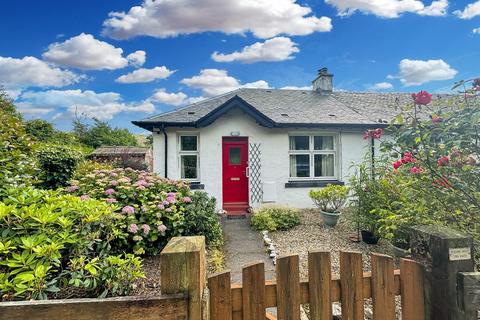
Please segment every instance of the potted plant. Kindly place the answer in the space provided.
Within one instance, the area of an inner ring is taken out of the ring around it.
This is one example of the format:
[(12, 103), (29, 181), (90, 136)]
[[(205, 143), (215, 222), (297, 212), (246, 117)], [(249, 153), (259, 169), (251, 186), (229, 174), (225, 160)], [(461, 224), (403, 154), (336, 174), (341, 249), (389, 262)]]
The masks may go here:
[(309, 196), (315, 204), (320, 210), (324, 224), (330, 227), (334, 227), (337, 223), (340, 216), (340, 210), (346, 202), (348, 193), (348, 189), (346, 186), (329, 184), (325, 187), (320, 189), (310, 190)]

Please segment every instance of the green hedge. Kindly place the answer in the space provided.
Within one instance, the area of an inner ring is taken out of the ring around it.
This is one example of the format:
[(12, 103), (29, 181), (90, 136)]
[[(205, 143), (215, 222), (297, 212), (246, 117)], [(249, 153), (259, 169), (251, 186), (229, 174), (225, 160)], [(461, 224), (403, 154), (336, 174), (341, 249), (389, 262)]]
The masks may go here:
[(299, 211), (296, 209), (285, 207), (264, 207), (254, 212), (251, 218), (251, 225), (253, 229), (261, 231), (265, 230), (269, 231), (282, 230), (287, 230), (292, 228), (300, 224), (300, 220)]

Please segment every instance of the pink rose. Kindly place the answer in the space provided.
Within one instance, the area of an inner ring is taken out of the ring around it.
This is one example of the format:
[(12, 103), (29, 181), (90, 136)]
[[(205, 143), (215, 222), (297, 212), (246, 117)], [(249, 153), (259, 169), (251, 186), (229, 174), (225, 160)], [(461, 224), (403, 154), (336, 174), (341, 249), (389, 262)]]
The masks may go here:
[(420, 91), (420, 92), (416, 94), (412, 94), (412, 98), (413, 98), (415, 104), (420, 105), (425, 105), (429, 104), (432, 100), (432, 95), (425, 91)]

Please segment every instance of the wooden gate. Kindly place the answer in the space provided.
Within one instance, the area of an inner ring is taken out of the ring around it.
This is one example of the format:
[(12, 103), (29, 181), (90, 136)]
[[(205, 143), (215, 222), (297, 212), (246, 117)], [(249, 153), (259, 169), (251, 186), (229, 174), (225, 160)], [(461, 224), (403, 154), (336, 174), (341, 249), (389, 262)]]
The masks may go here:
[(265, 281), (264, 263), (253, 263), (244, 267), (242, 271), (242, 285), (230, 283), (230, 272), (219, 273), (208, 277), (208, 286), (210, 294), (210, 320), (253, 320), (276, 319), (273, 315), (266, 313), (266, 308), (277, 307), (277, 317), (281, 320), (300, 320), (300, 304), (309, 304), (310, 320), (332, 320), (332, 302), (341, 302), (342, 320), (364, 320), (364, 299), (372, 298), (373, 318), (377, 320), (395, 320), (395, 296), (401, 295), (401, 311), (403, 320), (425, 320), (424, 306), (423, 271), (419, 264), (411, 260), (401, 259), (399, 270), (394, 270), (394, 260), (389, 256), (378, 254), (371, 254), (371, 272), (363, 272), (362, 254), (357, 252), (340, 252), (340, 278), (331, 278), (331, 258), (329, 252), (308, 252), (308, 281), (300, 281), (298, 255), (291, 255), (277, 258), (276, 273), (276, 281)]

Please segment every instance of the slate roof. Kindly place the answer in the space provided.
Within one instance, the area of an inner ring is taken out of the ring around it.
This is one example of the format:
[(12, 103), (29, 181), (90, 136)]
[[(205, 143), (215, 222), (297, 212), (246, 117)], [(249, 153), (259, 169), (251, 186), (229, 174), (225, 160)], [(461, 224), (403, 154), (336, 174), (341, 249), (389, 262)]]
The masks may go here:
[[(389, 121), (400, 112), (401, 107), (412, 102), (411, 93), (382, 93), (360, 92), (334, 92), (327, 94), (311, 90), (291, 90), (242, 88), (231, 92), (192, 104), (185, 107), (139, 121), (133, 121), (134, 124), (149, 130), (162, 125), (167, 126), (184, 126), (201, 127), (209, 124), (222, 114), (222, 110), (234, 107), (240, 107), (255, 117), (260, 124), (270, 127), (286, 127), (301, 126), (310, 127), (333, 126), (368, 127), (386, 126)], [(436, 95), (435, 99), (440, 99), (447, 95)]]

